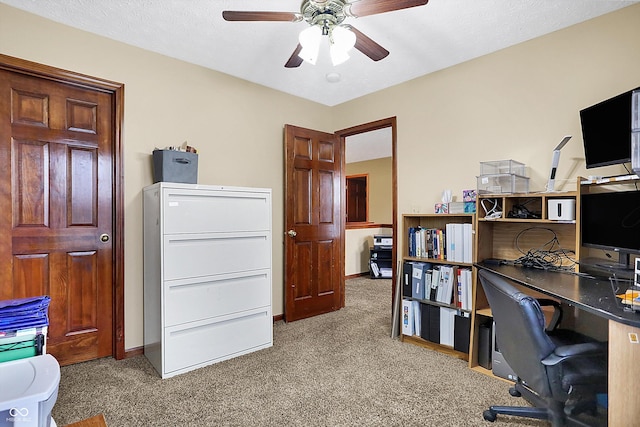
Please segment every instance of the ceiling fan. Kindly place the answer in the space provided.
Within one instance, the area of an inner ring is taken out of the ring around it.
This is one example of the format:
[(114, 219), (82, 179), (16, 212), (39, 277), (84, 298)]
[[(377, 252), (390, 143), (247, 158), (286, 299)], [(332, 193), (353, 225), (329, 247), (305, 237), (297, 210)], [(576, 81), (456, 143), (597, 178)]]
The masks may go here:
[(429, 0), (304, 0), (301, 5), (300, 12), (248, 11), (222, 11), (223, 20), (230, 21), (259, 21), (306, 22), (311, 26), (300, 33), (299, 43), (284, 67), (293, 68), (300, 66), (304, 60), (315, 64), (321, 35), (329, 36), (331, 55), (335, 66), (347, 58), (346, 51), (353, 46), (374, 61), (379, 61), (388, 55), (389, 51), (349, 24), (343, 24), (345, 19), (351, 17), (363, 17), (403, 9), (426, 5)]

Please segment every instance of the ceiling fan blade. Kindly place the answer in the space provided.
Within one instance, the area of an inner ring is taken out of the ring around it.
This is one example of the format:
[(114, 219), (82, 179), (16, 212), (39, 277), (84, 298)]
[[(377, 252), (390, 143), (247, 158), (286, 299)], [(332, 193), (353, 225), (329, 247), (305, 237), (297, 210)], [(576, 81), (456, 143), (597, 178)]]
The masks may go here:
[(297, 22), (302, 20), (302, 16), (298, 13), (290, 12), (281, 12), (259, 11), (223, 11), (222, 14), (224, 20), (229, 21), (274, 21)]
[(295, 68), (300, 66), (303, 61), (304, 60), (300, 57), (298, 55), (302, 49), (301, 43), (300, 45), (299, 43), (291, 56), (285, 65), (286, 68)]
[(356, 42), (354, 47), (374, 61), (378, 61), (384, 58), (389, 55), (389, 51), (384, 48), (380, 45), (364, 34), (350, 25), (345, 25), (348, 29), (352, 31), (356, 36)]
[(348, 14), (355, 17), (360, 17), (384, 13), (392, 11), (426, 5), (429, 0), (360, 0), (352, 3), (348, 4)]

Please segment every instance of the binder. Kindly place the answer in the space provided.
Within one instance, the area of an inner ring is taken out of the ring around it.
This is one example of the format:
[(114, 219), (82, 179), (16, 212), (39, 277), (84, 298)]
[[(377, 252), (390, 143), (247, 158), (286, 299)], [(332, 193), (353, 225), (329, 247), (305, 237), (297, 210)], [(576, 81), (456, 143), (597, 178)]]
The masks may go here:
[(404, 335), (413, 336), (414, 334), (414, 326), (413, 305), (413, 301), (405, 299), (403, 299), (402, 304), (401, 317), (402, 315), (402, 332)]
[(413, 264), (412, 279), (412, 298), (420, 299), (424, 299), (425, 295), (425, 285), (424, 280), (426, 269), (426, 265), (423, 263), (417, 262)]
[(437, 296), (438, 290), (440, 287), (440, 268), (441, 267), (437, 266), (431, 270), (431, 287), (430, 294), (428, 299), (432, 301), (437, 301)]
[(405, 261), (403, 264), (403, 282), (402, 297), (412, 297), (412, 282), (413, 262)]
[(471, 321), (469, 313), (463, 313), (455, 314), (454, 325), (454, 349), (461, 352), (465, 353), (469, 352), (470, 335), (470, 331)]
[(452, 347), (454, 346), (454, 322), (456, 311), (455, 309), (444, 307), (439, 307), (440, 311), (440, 344)]
[(463, 223), (463, 257), (462, 261), (466, 263), (472, 263), (473, 261), (472, 257), (473, 251), (473, 228), (472, 224), (468, 223)]
[(428, 340), (435, 343), (440, 343), (440, 307), (436, 306), (430, 306), (429, 313), (429, 335)]
[(421, 334), (421, 303), (418, 301), (413, 300), (415, 301), (412, 301), (413, 305), (414, 330), (414, 335), (420, 336)]
[(426, 340), (430, 341), (430, 324), (429, 320), (430, 316), (430, 310), (434, 307), (428, 304), (421, 303), (420, 311), (421, 329), (420, 333), (420, 337)]

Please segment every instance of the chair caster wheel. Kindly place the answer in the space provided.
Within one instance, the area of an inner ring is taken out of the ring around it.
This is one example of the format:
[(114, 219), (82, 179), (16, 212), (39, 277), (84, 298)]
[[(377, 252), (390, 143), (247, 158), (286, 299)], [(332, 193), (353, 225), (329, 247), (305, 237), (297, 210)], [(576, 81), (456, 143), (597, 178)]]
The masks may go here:
[(521, 397), (521, 393), (514, 387), (510, 387), (509, 390), (509, 394), (513, 397)]
[(496, 419), (497, 418), (497, 414), (491, 410), (486, 410), (483, 412), (483, 416), (484, 420), (491, 422), (494, 422)]

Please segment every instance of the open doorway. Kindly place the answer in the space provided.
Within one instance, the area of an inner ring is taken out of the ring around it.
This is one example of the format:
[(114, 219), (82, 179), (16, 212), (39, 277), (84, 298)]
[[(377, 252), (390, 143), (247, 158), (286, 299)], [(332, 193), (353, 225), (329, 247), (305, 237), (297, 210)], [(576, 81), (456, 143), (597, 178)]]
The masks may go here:
[[(359, 179), (366, 175), (366, 200), (367, 217), (365, 221), (348, 221), (347, 212), (344, 213), (345, 221), (345, 251), (345, 279), (370, 274), (369, 259), (369, 246), (373, 244), (373, 235), (395, 235), (397, 210), (396, 165), (396, 119), (393, 117), (336, 132), (344, 142), (344, 159), (343, 172), (346, 202), (346, 210), (349, 205), (347, 193), (348, 177)], [(393, 239), (392, 258), (392, 277), (395, 283), (395, 268), (396, 262), (395, 239)]]

